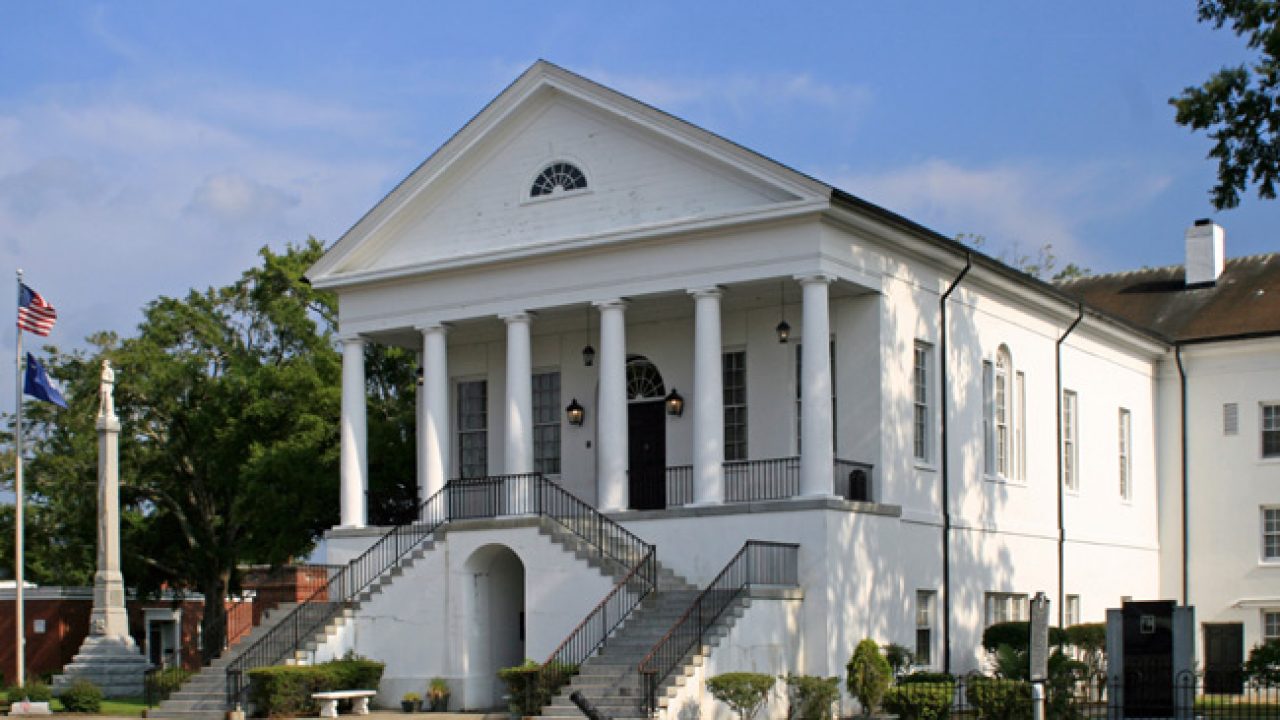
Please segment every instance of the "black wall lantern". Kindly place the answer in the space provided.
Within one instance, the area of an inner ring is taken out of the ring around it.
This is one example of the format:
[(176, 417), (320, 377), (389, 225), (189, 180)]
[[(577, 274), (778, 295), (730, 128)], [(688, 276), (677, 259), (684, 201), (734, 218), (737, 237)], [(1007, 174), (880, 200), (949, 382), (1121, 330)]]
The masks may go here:
[(788, 341), (790, 336), (791, 328), (785, 319), (785, 313), (784, 296), (785, 284), (780, 284), (779, 303), (780, 321), (775, 329), (779, 342), (785, 345)]
[(574, 397), (565, 409), (568, 421), (572, 426), (582, 426), (585, 418), (585, 411), (582, 405)]
[(425, 375), (423, 366), (418, 366), (416, 370), (416, 384), (420, 387), (424, 385), (424, 379)]
[(684, 399), (674, 387), (671, 392), (665, 397), (666, 410), (668, 415), (675, 417), (682, 417), (684, 409)]
[(593, 366), (596, 353), (595, 349), (591, 344), (587, 344), (582, 351), (582, 355), (584, 366), (589, 367)]

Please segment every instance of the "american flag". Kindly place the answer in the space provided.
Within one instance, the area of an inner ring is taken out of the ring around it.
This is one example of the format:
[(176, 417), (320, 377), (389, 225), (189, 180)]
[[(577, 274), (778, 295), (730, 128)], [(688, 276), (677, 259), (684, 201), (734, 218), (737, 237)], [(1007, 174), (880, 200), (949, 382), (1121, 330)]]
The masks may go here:
[(43, 337), (49, 335), (57, 319), (57, 311), (41, 295), (24, 284), (20, 284), (17, 324), (20, 329)]

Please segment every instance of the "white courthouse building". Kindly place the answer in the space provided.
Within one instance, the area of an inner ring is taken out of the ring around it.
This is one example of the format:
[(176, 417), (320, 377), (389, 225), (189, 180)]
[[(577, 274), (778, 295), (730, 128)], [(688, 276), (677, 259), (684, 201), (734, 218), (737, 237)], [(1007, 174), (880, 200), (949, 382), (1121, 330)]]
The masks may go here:
[[(925, 667), (963, 672), (981, 665), (981, 630), (991, 622), (1025, 617), (1028, 596), (1045, 592), (1057, 622), (1099, 621), (1124, 599), (1180, 599), (1180, 504), (1166, 501), (1180, 486), (1176, 340), (1084, 292), (1045, 284), (904, 218), (552, 64), (539, 61), (364, 216), (307, 274), (315, 287), (337, 293), (343, 348), (341, 524), (326, 535), (330, 563), (356, 561), (373, 580), (300, 657), (320, 659), (350, 650), (388, 662), (380, 699), (388, 705), (437, 676), (450, 681), (454, 709), (502, 705), (497, 668), (554, 656), (584, 666), (573, 685), (616, 718), (644, 714), (646, 656), (748, 540), (761, 541), (717, 585), (752, 582), (694, 653), (658, 669), (658, 713), (728, 714), (703, 692), (703, 677), (732, 669), (837, 676), (860, 638), (905, 644)], [(1189, 387), (1194, 415), (1217, 428), (1226, 402), (1236, 403), (1240, 467), (1218, 464), (1213, 450), (1191, 447), (1189, 503), (1234, 507), (1193, 538), (1189, 569), (1201, 618), (1244, 618), (1251, 641), (1280, 609), (1280, 496), (1276, 461), (1245, 449), (1280, 422), (1275, 337), (1227, 347), (1208, 343), (1182, 351), (1194, 377), (1246, 367), (1254, 375)], [(409, 348), (421, 354), (417, 481), (424, 508), (418, 535), (368, 525), (363, 349), (371, 343)], [(1209, 549), (1222, 524), (1239, 524), (1258, 548)], [(560, 697), (546, 715), (580, 714)], [(1218, 563), (1214, 552), (1241, 553), (1241, 566)], [(1224, 439), (1197, 426), (1207, 446)], [(403, 540), (384, 563), (388, 538)], [(657, 566), (641, 566), (650, 547)]]

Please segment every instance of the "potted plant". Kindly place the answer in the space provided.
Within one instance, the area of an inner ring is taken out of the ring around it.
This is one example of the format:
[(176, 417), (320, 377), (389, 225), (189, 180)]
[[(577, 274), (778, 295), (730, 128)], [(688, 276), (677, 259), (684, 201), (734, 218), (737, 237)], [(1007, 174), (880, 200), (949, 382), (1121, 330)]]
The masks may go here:
[(404, 695), (401, 702), (402, 712), (409, 713), (417, 712), (421, 710), (422, 700), (421, 696), (417, 693), (413, 692), (409, 692)]
[(447, 712), (450, 693), (450, 689), (446, 680), (439, 677), (434, 677), (429, 682), (427, 693), (427, 703), (429, 712)]

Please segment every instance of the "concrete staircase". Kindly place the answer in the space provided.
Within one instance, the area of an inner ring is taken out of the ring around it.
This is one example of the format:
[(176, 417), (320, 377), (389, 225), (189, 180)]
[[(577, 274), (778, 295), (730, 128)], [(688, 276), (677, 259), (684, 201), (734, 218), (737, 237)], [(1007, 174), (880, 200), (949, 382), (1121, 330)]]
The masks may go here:
[(226, 667), (240, 652), (249, 647), (277, 624), (297, 606), (294, 602), (280, 605), (266, 613), (259, 624), (245, 637), (185, 682), (182, 687), (156, 708), (148, 710), (148, 718), (168, 718), (194, 720), (223, 720), (226, 713)]

